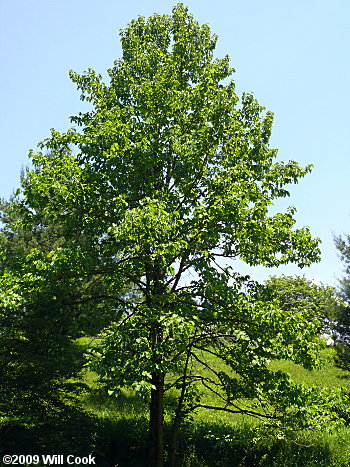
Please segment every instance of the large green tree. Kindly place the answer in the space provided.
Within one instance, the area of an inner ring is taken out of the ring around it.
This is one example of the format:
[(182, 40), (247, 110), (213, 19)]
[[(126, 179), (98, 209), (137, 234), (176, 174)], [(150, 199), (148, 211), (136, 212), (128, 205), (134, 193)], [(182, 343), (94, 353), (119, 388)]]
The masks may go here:
[[(281, 162), (276, 159), (277, 151), (268, 147), (274, 115), (265, 111), (250, 94), (236, 95), (229, 58), (214, 59), (216, 39), (207, 25), (199, 25), (182, 4), (177, 4), (169, 16), (156, 14), (147, 19), (140, 17), (129, 24), (121, 33), (123, 55), (108, 72), (110, 80), (107, 85), (92, 69), (81, 75), (71, 71), (70, 76), (81, 91), (81, 98), (91, 103), (91, 110), (70, 118), (77, 126), (63, 134), (52, 129), (51, 136), (40, 145), (42, 151), (31, 155), (34, 168), (23, 181), (22, 223), (33, 223), (37, 214), (65, 226), (72, 234), (69, 240), (36, 263), (35, 277), (50, 277), (51, 272), (63, 267), (68, 285), (82, 278), (100, 278), (106, 289), (99, 297), (115, 304), (115, 322), (104, 334), (105, 338), (95, 356), (94, 367), (105, 379), (111, 390), (128, 386), (150, 397), (150, 466), (163, 466), (163, 395), (172, 389), (177, 395), (169, 464), (174, 464), (177, 431), (182, 421), (191, 411), (204, 408), (248, 414), (278, 424), (305, 426), (313, 420), (324, 421), (328, 415), (326, 405), (318, 406), (320, 392), (293, 384), (287, 374), (269, 370), (269, 360), (286, 358), (311, 369), (317, 362), (318, 326), (304, 316), (279, 308), (265, 288), (232, 270), (225, 262), (239, 258), (251, 265), (278, 266), (292, 261), (302, 268), (319, 259), (318, 240), (312, 238), (308, 228), (294, 229), (295, 208), (273, 215), (268, 211), (275, 199), (290, 195), (284, 185), (298, 182), (312, 167), (301, 168), (295, 161)], [(141, 297), (137, 302), (120, 297), (120, 292), (131, 283)], [(216, 395), (217, 404), (206, 405), (201, 398), (202, 388)], [(209, 364), (209, 358), (223, 365)]]

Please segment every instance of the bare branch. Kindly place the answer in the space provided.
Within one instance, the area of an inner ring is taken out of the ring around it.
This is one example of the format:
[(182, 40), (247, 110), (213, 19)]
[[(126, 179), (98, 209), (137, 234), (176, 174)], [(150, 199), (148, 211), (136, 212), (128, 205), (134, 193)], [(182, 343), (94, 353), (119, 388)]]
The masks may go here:
[(203, 404), (195, 404), (197, 405), (193, 406), (188, 410), (192, 411), (197, 409), (198, 408), (203, 408), (212, 410), (223, 411), (234, 414), (238, 413), (247, 415), (252, 416), (259, 419), (270, 419), (277, 420), (281, 418), (280, 416), (270, 415), (264, 414), (257, 412), (255, 412), (251, 410), (239, 408), (235, 410), (231, 409), (227, 407), (214, 406)]

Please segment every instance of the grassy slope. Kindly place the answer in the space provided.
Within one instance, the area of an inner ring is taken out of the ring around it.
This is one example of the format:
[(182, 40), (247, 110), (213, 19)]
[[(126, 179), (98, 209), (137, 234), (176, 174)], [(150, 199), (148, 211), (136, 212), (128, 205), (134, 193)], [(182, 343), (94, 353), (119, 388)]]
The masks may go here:
[[(0, 432), (0, 447), (1, 455), (12, 453), (42, 454), (53, 453), (85, 455), (91, 453), (97, 456), (99, 467), (108, 467), (115, 465), (122, 467), (147, 467), (147, 405), (130, 391), (125, 391), (117, 398), (108, 396), (107, 391), (97, 380), (97, 376), (86, 369), (82, 375), (82, 379), (91, 389), (81, 394), (80, 399), (64, 408), (55, 420), (41, 419), (37, 425), (30, 427), (24, 427), (14, 421), (9, 423), (5, 419)], [(350, 427), (346, 427), (333, 434), (322, 432), (306, 432), (296, 434), (293, 440), (280, 439), (276, 436), (265, 436), (257, 437), (256, 423), (250, 418), (219, 412), (202, 410), (196, 413), (192, 422), (182, 428), (179, 441), (178, 467), (235, 467), (252, 466), (275, 467), (350, 467)], [(323, 356), (326, 364), (322, 370), (309, 372), (298, 366), (285, 361), (272, 364), (276, 367), (288, 372), (297, 381), (325, 386), (344, 386), (350, 390), (350, 381), (349, 374), (334, 367), (332, 361), (333, 349), (325, 349)], [(215, 396), (207, 392), (204, 397), (207, 404), (215, 404)], [(91, 340), (86, 338), (79, 341), (83, 348), (89, 346)], [(170, 425), (166, 424), (166, 440)], [(205, 370), (198, 368), (203, 374)]]
[[(194, 417), (193, 422), (184, 428), (180, 442), (180, 453), (179, 466), (222, 466), (226, 467), (256, 465), (270, 467), (295, 467), (299, 466), (336, 467), (350, 467), (350, 428), (346, 427), (332, 435), (324, 432), (308, 432), (298, 434), (293, 442), (275, 438), (256, 438), (254, 428), (257, 422), (246, 417), (219, 412), (200, 410)], [(117, 398), (110, 398), (96, 380), (96, 375), (88, 371), (84, 375), (84, 379), (92, 389), (91, 394), (85, 395), (81, 402), (86, 410), (115, 428), (114, 442), (117, 447), (116, 451), (120, 450), (119, 438), (125, 440), (125, 429), (134, 432), (135, 439), (131, 444), (136, 456), (132, 462), (138, 466), (137, 453), (140, 448), (137, 444), (137, 436), (141, 437), (140, 431), (138, 435), (133, 431), (135, 426), (147, 428), (147, 406), (131, 392), (125, 391)], [(310, 372), (295, 364), (285, 361), (275, 362), (271, 367), (288, 372), (294, 380), (306, 384), (333, 387), (344, 386), (350, 390), (350, 374), (335, 367), (332, 362), (333, 348), (328, 348), (323, 353), (325, 364), (322, 369)], [(215, 404), (215, 396), (206, 392), (204, 401), (208, 404)], [(143, 450), (147, 439), (142, 435), (144, 440), (139, 442)], [(120, 460), (121, 465), (129, 465), (126, 460)]]

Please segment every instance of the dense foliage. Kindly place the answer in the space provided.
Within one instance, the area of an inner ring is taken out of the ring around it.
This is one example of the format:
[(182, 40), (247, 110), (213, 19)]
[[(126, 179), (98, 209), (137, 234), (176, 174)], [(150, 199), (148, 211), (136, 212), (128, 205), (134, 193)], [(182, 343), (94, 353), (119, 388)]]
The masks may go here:
[(1, 211), (2, 228), (0, 234), (1, 257), (0, 262), (0, 295), (1, 299), (0, 318), (0, 363), (2, 370), (0, 382), (0, 415), (10, 419), (15, 419), (29, 424), (43, 417), (50, 417), (59, 414), (62, 408), (62, 397), (76, 389), (78, 385), (68, 384), (67, 379), (76, 373), (79, 357), (76, 347), (70, 338), (74, 335), (74, 321), (71, 308), (62, 306), (63, 291), (66, 285), (64, 278), (60, 273), (44, 278), (36, 275), (36, 269), (42, 258), (48, 258), (52, 249), (59, 248), (63, 241), (62, 230), (59, 225), (33, 225), (31, 230), (16, 229), (15, 224), (18, 219), (14, 214), (14, 209), (18, 200), (13, 199), (9, 202), (2, 202)]
[(336, 321), (344, 309), (344, 303), (340, 296), (339, 291), (334, 287), (315, 282), (306, 278), (305, 276), (272, 276), (264, 283), (273, 290), (277, 297), (281, 306), (284, 310), (294, 312), (296, 316), (301, 313), (309, 320), (317, 319), (319, 322), (319, 329), (321, 334), (333, 335)]
[[(65, 227), (58, 222), (52, 222), (36, 212), (36, 220), (24, 226), (18, 197), (13, 196), (9, 202), (2, 201), (0, 208), (1, 219), (0, 242), (1, 255), (0, 262), (0, 363), (2, 370), (0, 382), (0, 415), (10, 420), (15, 419), (22, 423), (34, 423), (44, 417), (60, 417), (66, 401), (84, 386), (71, 380), (83, 367), (83, 352), (74, 339), (86, 334), (93, 335), (109, 324), (115, 313), (108, 305), (96, 299), (91, 307), (91, 296), (97, 298), (101, 288), (97, 278), (86, 278), (79, 273), (73, 278), (74, 264), (71, 256), (71, 263), (60, 253), (62, 246), (68, 242), (70, 237)], [(84, 239), (79, 237), (79, 244), (84, 245)], [(66, 276), (68, 268), (71, 274)]]
[(350, 291), (350, 236), (348, 235), (344, 237), (339, 236), (335, 238), (336, 247), (340, 254), (340, 256), (344, 266), (344, 275), (339, 282), (341, 295), (344, 301), (345, 305), (339, 312), (337, 317), (335, 330), (336, 332), (336, 342), (335, 342), (337, 353), (337, 364), (341, 367), (348, 370), (350, 369), (350, 311), (349, 307)]

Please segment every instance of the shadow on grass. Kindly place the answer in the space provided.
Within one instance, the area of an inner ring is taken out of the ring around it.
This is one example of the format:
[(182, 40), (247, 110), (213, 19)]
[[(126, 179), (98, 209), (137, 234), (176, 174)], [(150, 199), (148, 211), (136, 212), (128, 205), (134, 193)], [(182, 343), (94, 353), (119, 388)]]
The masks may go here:
[(107, 390), (102, 387), (95, 389), (91, 389), (85, 396), (82, 401), (83, 406), (88, 410), (97, 415), (101, 418), (102, 417), (113, 419), (114, 418), (120, 419), (121, 418), (133, 418), (146, 417), (148, 413), (148, 404), (138, 396), (130, 392), (130, 393), (124, 391), (114, 396), (108, 396)]
[(327, 441), (315, 437), (312, 444), (303, 445), (287, 440), (280, 440), (275, 437), (256, 440), (256, 431), (249, 425), (226, 426), (222, 424), (200, 422), (189, 425), (183, 430), (180, 436), (178, 451), (178, 466), (187, 467), (251, 467), (255, 466), (268, 467), (299, 467), (311, 466), (315, 467), (348, 466), (347, 462), (334, 463), (334, 452)]
[[(93, 414), (86, 413), (72, 407), (68, 407), (60, 417), (50, 419), (31, 427), (13, 421), (5, 423), (0, 427), (0, 455), (9, 454), (62, 454), (66, 456), (70, 454), (81, 457), (91, 455), (96, 457), (96, 465), (103, 467), (147, 467), (147, 435), (148, 423), (146, 417), (130, 418), (100, 418)], [(245, 467), (250, 466), (273, 467), (346, 467), (350, 465), (349, 460), (341, 456), (334, 445), (320, 435), (308, 434), (305, 438), (305, 445), (297, 444), (289, 441), (272, 438), (255, 439), (256, 432), (248, 425), (227, 426), (219, 423), (205, 422), (191, 422), (182, 429), (179, 439), (177, 466), (182, 467)], [(168, 447), (170, 427), (166, 425), (165, 440)], [(346, 435), (348, 439), (343, 440), (344, 447), (350, 436)]]
[(81, 412), (75, 409), (70, 408), (61, 419), (51, 419), (33, 426), (26, 426), (16, 421), (6, 422), (0, 426), (0, 458), (6, 454), (29, 455), (48, 455), (61, 454), (65, 457), (69, 455), (84, 457), (90, 454), (95, 457), (96, 465), (103, 467), (119, 466), (124, 467), (136, 467), (146, 465), (144, 461), (147, 457), (147, 423), (145, 419), (133, 420), (124, 419), (113, 421), (106, 419), (100, 419), (93, 415)]

